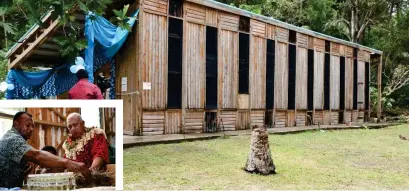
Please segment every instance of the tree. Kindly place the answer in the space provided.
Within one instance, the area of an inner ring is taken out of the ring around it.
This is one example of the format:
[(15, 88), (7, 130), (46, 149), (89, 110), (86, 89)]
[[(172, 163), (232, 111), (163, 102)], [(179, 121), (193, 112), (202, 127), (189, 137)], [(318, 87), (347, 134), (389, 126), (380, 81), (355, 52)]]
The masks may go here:
[(349, 41), (356, 43), (362, 43), (366, 30), (373, 25), (378, 24), (383, 22), (387, 19), (388, 7), (388, 2), (384, 0), (343, 0), (339, 2), (338, 7), (340, 11), (338, 13), (337, 18), (327, 23), (326, 25), (338, 28), (347, 37)]

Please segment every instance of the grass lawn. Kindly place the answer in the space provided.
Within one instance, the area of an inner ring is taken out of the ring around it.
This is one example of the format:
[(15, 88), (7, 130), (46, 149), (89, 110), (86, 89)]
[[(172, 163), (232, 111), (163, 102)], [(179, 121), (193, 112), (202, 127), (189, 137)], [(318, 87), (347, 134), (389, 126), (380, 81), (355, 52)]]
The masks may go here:
[(284, 135), (269, 135), (270, 146), (277, 174), (266, 176), (248, 173), (242, 170), (246, 161), (250, 146), (250, 136), (240, 136), (201, 141), (146, 146), (124, 149), (124, 189), (131, 189), (267, 189), (409, 189), (409, 141), (399, 140), (399, 135), (409, 136), (409, 124), (375, 130), (350, 130), (318, 132), (318, 131)]

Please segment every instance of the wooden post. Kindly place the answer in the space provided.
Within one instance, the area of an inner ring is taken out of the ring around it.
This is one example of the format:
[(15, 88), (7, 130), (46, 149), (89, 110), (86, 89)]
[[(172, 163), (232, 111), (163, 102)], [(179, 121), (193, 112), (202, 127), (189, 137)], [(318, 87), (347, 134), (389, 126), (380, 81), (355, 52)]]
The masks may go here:
[(382, 85), (381, 87), (382, 81), (382, 56), (381, 54), (380, 59), (378, 66), (377, 80), (378, 90), (378, 97), (377, 114), (377, 121), (379, 124), (381, 118), (382, 102), (381, 104), (382, 96)]

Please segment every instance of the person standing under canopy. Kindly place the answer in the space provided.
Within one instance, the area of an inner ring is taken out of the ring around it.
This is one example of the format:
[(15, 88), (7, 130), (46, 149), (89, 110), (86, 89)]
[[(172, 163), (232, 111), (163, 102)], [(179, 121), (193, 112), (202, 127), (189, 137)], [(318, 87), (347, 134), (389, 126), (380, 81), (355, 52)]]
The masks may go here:
[(80, 99), (84, 100), (93, 99), (103, 99), (103, 97), (100, 88), (96, 85), (88, 81), (88, 74), (86, 70), (82, 69), (79, 69), (76, 74), (78, 79), (78, 81), (69, 91), (68, 95), (69, 99)]

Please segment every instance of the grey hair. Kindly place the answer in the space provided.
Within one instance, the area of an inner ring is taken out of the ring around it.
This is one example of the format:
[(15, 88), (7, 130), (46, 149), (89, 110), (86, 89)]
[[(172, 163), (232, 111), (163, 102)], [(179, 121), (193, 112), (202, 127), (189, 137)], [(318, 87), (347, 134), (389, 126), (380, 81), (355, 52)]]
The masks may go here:
[(81, 114), (74, 112), (72, 113), (71, 113), (67, 116), (66, 120), (68, 121), (69, 118), (75, 117), (79, 117), (80, 120), (83, 121)]

